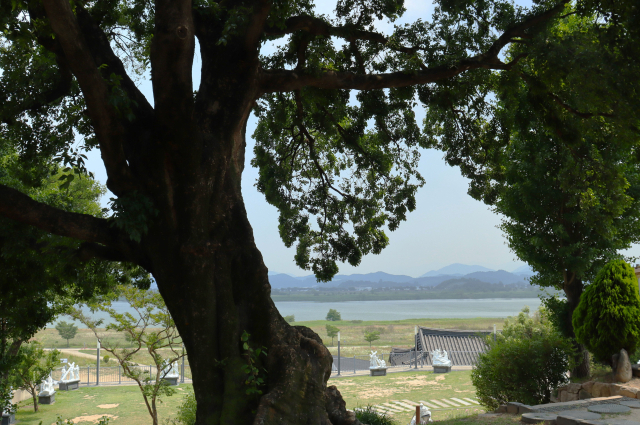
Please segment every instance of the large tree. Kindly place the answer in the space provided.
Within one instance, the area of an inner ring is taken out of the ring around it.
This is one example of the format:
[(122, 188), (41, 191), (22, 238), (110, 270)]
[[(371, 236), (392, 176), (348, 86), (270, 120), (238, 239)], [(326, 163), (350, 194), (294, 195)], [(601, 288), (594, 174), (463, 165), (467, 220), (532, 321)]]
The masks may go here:
[[(80, 239), (83, 256), (136, 263), (152, 273), (186, 345), (194, 379), (198, 424), (240, 423), (273, 424), (304, 423), (355, 423), (335, 388), (326, 387), (333, 359), (319, 337), (307, 328), (289, 326), (271, 302), (267, 270), (254, 242), (243, 201), (240, 184), (245, 163), (245, 128), (252, 109), (259, 116), (254, 163), (261, 170), (257, 187), (280, 212), (280, 233), (287, 247), (297, 244), (296, 263), (326, 281), (336, 273), (339, 260), (357, 265), (365, 253), (378, 253), (389, 243), (384, 229), (394, 230), (415, 206), (415, 190), (425, 182), (416, 170), (420, 147), (430, 146), (416, 123), (413, 110), (419, 100), (429, 109), (447, 105), (446, 88), (474, 91), (496, 72), (513, 72), (522, 56), (503, 63), (503, 49), (514, 42), (523, 43), (564, 19), (566, 2), (540, 1), (529, 11), (505, 1), (439, 1), (431, 20), (398, 26), (388, 36), (375, 30), (378, 20), (396, 20), (404, 11), (402, 0), (338, 0), (332, 16), (318, 14), (309, 0), (196, 0), (118, 1), (20, 0), (2, 3), (1, 87), (8, 100), (0, 109), (3, 135), (22, 149), (25, 162), (44, 152), (59, 152), (62, 160), (78, 166), (71, 132), (84, 137), (84, 147), (99, 147), (108, 176), (107, 186), (115, 196), (112, 218), (106, 219), (62, 211), (45, 205), (12, 188), (0, 185), (0, 214), (52, 233)], [(153, 87), (153, 107), (134, 84), (134, 76), (149, 69)], [(201, 81), (197, 89), (192, 82), (193, 57), (197, 46), (201, 60)], [(608, 14), (624, 24), (630, 6)], [(580, 11), (588, 15), (601, 5), (592, 1)], [(261, 376), (247, 376), (247, 361)], [(268, 357), (249, 355), (265, 346)], [(246, 382), (265, 382), (259, 389), (247, 386)]]
[[(637, 78), (640, 69), (638, 45), (621, 46), (618, 41), (622, 36), (632, 40), (634, 34), (613, 24), (594, 25), (602, 16), (581, 17), (572, 11), (561, 24), (531, 39), (527, 46), (512, 46), (507, 53), (509, 58), (521, 57), (517, 73), (505, 73), (487, 81), (484, 92), (494, 94), (496, 102), (491, 103), (473, 94), (477, 106), (467, 116), (464, 112), (447, 114), (456, 123), (442, 131), (442, 146), (450, 156), (455, 149), (466, 149), (470, 142), (482, 147), (478, 155), (462, 165), (472, 180), (471, 194), (491, 204), (503, 217), (501, 228), (505, 233), (509, 247), (536, 272), (530, 283), (565, 291), (566, 300), (550, 299), (548, 305), (554, 307), (556, 321), (565, 335), (573, 339), (572, 315), (579, 302), (584, 286), (608, 260), (619, 257), (621, 251), (640, 241), (640, 169), (638, 146), (640, 139), (640, 84)], [(581, 346), (584, 356), (574, 373), (581, 377), (588, 376), (589, 358), (585, 349)], [(431, 116), (432, 127), (440, 127), (436, 115)]]

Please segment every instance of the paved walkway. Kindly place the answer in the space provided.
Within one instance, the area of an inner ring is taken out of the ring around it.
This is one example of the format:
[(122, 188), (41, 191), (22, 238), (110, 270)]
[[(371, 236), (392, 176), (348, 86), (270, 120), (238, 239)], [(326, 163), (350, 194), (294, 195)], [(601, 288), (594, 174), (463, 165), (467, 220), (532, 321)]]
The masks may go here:
[(476, 399), (470, 398), (452, 398), (454, 397), (446, 399), (413, 400), (402, 399), (404, 400), (391, 400), (388, 402), (373, 406), (371, 407), (379, 413), (384, 413), (388, 415), (392, 415), (397, 413), (410, 412), (416, 412), (416, 406), (419, 406), (421, 403), (432, 411), (438, 411), (451, 409), (475, 407), (480, 405)]

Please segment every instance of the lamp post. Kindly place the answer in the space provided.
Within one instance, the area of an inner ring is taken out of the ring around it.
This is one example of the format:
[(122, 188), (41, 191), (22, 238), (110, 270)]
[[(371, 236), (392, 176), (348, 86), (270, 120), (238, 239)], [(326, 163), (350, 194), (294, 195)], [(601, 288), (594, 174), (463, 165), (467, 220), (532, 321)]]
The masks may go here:
[(493, 338), (495, 342), (496, 340), (496, 324), (493, 324)]
[(415, 325), (414, 330), (414, 335), (415, 347), (414, 351), (415, 361), (415, 369), (417, 369), (417, 357), (418, 339), (418, 327), (419, 326)]
[(96, 377), (96, 385), (99, 385), (99, 381), (100, 365), (100, 350), (101, 346), (99, 338), (97, 341), (97, 358)]
[(340, 334), (340, 330), (337, 335), (338, 347), (338, 368), (337, 366), (338, 371), (337, 376), (340, 376), (341, 369), (340, 368), (340, 343), (341, 339)]

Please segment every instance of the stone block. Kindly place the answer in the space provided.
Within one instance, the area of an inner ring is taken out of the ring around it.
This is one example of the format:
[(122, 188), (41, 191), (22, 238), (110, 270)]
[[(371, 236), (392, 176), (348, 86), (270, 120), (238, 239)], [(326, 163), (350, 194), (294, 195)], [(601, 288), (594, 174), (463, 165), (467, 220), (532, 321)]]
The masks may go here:
[(582, 388), (582, 384), (578, 383), (571, 383), (566, 386), (567, 391), (571, 393), (575, 393), (577, 394)]
[(375, 369), (370, 369), (370, 376), (386, 376), (386, 374), (387, 368), (379, 368)]
[(592, 397), (591, 394), (583, 389), (581, 389), (578, 394), (578, 399), (581, 400), (589, 399)]
[(610, 384), (609, 387), (610, 394), (611, 396), (615, 396), (620, 395), (620, 392), (624, 386), (623, 385), (615, 384)]
[(538, 411), (536, 409), (529, 405), (521, 404), (518, 409), (518, 414), (530, 413)]
[(561, 393), (560, 402), (567, 402), (574, 401), (578, 400), (578, 394), (569, 392), (568, 391), (564, 391)]
[(640, 365), (638, 364), (632, 364), (632, 372), (633, 376), (638, 377), (640, 377)]
[(523, 406), (523, 404), (518, 402), (508, 402), (507, 405), (507, 413), (512, 414), (518, 414), (519, 412), (520, 406)]
[(636, 398), (638, 391), (638, 389), (633, 387), (623, 386), (619, 392), (618, 395), (631, 398)]
[(49, 395), (38, 395), (38, 403), (40, 404), (47, 405), (54, 404), (55, 400), (55, 392)]
[(15, 414), (9, 414), (3, 413), (1, 419), (1, 425), (10, 425), (15, 423)]
[(433, 365), (433, 372), (436, 373), (449, 373), (451, 370), (451, 366)]
[(597, 382), (593, 385), (591, 393), (593, 397), (609, 397), (610, 395), (609, 385), (605, 383)]
[(65, 381), (60, 381), (59, 386), (59, 390), (64, 391), (66, 391), (75, 390), (79, 388), (79, 384), (80, 380), (72, 380), (74, 381), (69, 381), (63, 382)]
[(496, 409), (496, 413), (507, 413), (507, 406), (505, 405), (501, 405)]
[(594, 381), (588, 381), (582, 384), (582, 390), (589, 392), (591, 395), (591, 392), (592, 388), (595, 383)]
[[(167, 382), (170, 386), (177, 386), (179, 378), (177, 377), (168, 377), (170, 378), (165, 377), (164, 379), (163, 377), (163, 381)], [(373, 376), (375, 375), (370, 375)], [(386, 372), (386, 368), (385, 371)], [(386, 373), (384, 374), (386, 375)]]

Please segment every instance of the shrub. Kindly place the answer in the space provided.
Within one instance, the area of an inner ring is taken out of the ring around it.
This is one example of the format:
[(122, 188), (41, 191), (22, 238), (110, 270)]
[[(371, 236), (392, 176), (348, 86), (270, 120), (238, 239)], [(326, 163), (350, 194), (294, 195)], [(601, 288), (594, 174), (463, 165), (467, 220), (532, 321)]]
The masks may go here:
[(194, 392), (190, 392), (185, 395), (182, 403), (179, 407), (177, 417), (165, 420), (164, 425), (195, 425), (196, 421), (196, 410), (197, 406)]
[(471, 375), (478, 399), (481, 404), (492, 410), (507, 402), (519, 402), (531, 405), (549, 403), (552, 390), (568, 382), (567, 371), (571, 369), (575, 362), (575, 354), (570, 340), (562, 337), (549, 321), (547, 312), (541, 308), (532, 318), (527, 307), (515, 318), (507, 319), (502, 333), (493, 340), (493, 335), (487, 337), (486, 342), (489, 348), (485, 353), (480, 354), (476, 366)]
[(588, 348), (597, 360), (611, 364), (612, 356), (623, 348), (630, 354), (635, 352), (639, 345), (640, 333), (640, 300), (638, 283), (633, 268), (621, 260), (612, 260), (600, 270), (592, 284), (587, 286), (573, 315), (572, 320), (577, 340)]
[(369, 425), (396, 425), (396, 422), (391, 418), (385, 414), (376, 412), (370, 404), (364, 408), (360, 408), (355, 410), (356, 417), (361, 423)]
[(103, 362), (106, 364), (109, 363), (110, 357), (107, 355), (106, 354), (103, 358)]
[(286, 315), (288, 316), (284, 316), (285, 321), (289, 323), (294, 323), (295, 321), (295, 315)]

